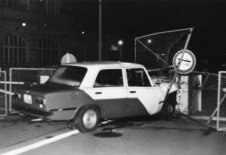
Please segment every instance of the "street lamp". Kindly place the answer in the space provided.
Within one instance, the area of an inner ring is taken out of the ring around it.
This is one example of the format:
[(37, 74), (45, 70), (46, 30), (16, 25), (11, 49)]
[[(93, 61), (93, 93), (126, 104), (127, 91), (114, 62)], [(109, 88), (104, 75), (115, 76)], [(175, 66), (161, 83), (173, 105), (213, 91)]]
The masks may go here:
[(149, 38), (147, 41), (147, 44), (151, 44), (152, 42), (151, 38), (150, 40)]
[(119, 51), (120, 61), (122, 61), (122, 47), (124, 43), (123, 40), (118, 40)]
[(22, 27), (26, 27), (27, 25), (27, 23), (26, 22), (22, 22), (21, 25)]
[(124, 40), (118, 40), (118, 45), (121, 46), (122, 46), (124, 42), (122, 41)]

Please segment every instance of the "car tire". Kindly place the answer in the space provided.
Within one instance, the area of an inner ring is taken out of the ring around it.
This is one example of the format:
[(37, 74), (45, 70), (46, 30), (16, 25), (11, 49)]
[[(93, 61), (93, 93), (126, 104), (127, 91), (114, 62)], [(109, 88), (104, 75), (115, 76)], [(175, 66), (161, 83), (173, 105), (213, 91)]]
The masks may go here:
[(164, 119), (169, 120), (179, 117), (180, 113), (176, 108), (176, 103), (177, 105), (176, 98), (176, 93), (172, 93), (174, 94), (170, 94), (167, 98), (166, 101), (165, 101), (161, 111), (161, 113)]
[(97, 127), (100, 120), (100, 115), (99, 110), (95, 107), (91, 107), (87, 106), (89, 107), (83, 107), (80, 111), (79, 109), (78, 115), (76, 115), (75, 121), (75, 125), (78, 130), (83, 133), (87, 132), (91, 132), (95, 130)]

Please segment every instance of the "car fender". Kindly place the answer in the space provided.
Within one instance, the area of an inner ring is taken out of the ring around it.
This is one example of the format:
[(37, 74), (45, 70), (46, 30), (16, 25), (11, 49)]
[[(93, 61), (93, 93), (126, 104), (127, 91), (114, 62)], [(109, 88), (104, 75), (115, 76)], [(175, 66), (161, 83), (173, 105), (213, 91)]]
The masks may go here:
[[(161, 101), (163, 102), (164, 101), (168, 90), (170, 86), (170, 83), (161, 83), (159, 86), (161, 91), (160, 100)], [(178, 90), (178, 87), (176, 83), (173, 83), (171, 86), (171, 87), (168, 93), (170, 94)]]
[[(48, 117), (52, 120), (70, 120), (74, 118), (80, 109), (86, 106), (90, 106), (90, 105), (98, 107), (100, 109), (97, 105), (95, 100), (94, 100), (87, 94), (82, 90), (78, 89), (75, 90), (66, 92), (63, 92), (64, 96), (63, 94), (64, 97), (60, 97), (61, 93), (51, 95), (52, 101), (54, 98), (55, 102), (50, 102), (54, 104), (49, 105), (50, 111), (54, 112), (54, 115)], [(64, 104), (60, 104), (64, 102)], [(50, 99), (50, 96), (49, 97)]]
[(90, 97), (87, 93), (82, 90), (80, 90), (79, 93), (74, 101), (77, 108), (76, 109), (71, 117), (71, 119), (72, 119), (77, 116), (78, 113), (80, 112), (78, 111), (85, 107), (92, 106), (98, 109), (101, 115), (102, 108), (98, 106), (97, 102)]

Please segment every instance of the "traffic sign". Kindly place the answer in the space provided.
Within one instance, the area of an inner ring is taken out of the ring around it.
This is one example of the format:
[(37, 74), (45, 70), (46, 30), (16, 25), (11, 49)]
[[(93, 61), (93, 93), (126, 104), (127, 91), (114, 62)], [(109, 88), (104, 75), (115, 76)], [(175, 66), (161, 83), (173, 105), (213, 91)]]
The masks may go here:
[(63, 64), (75, 62), (77, 61), (75, 56), (74, 55), (70, 53), (66, 53), (62, 58), (61, 60), (61, 64)]
[(194, 54), (189, 50), (185, 49), (178, 51), (175, 55), (173, 59), (173, 62), (174, 68), (178, 73), (183, 74), (187, 74), (193, 71), (195, 67), (196, 63), (196, 59)]

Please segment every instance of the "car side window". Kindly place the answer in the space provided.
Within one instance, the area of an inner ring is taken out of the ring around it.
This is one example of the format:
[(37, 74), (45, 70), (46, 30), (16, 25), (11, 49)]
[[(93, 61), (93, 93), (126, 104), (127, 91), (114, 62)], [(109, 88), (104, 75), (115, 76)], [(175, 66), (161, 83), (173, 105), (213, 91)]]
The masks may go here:
[(98, 74), (94, 84), (94, 87), (118, 87), (123, 86), (123, 81), (122, 70), (120, 69), (104, 69), (106, 70), (101, 70)]
[(141, 86), (139, 87), (151, 86), (150, 82), (146, 73), (144, 70), (145, 69), (139, 68), (134, 68), (132, 69), (127, 69), (126, 72), (127, 72), (128, 86), (139, 86), (137, 87)]

